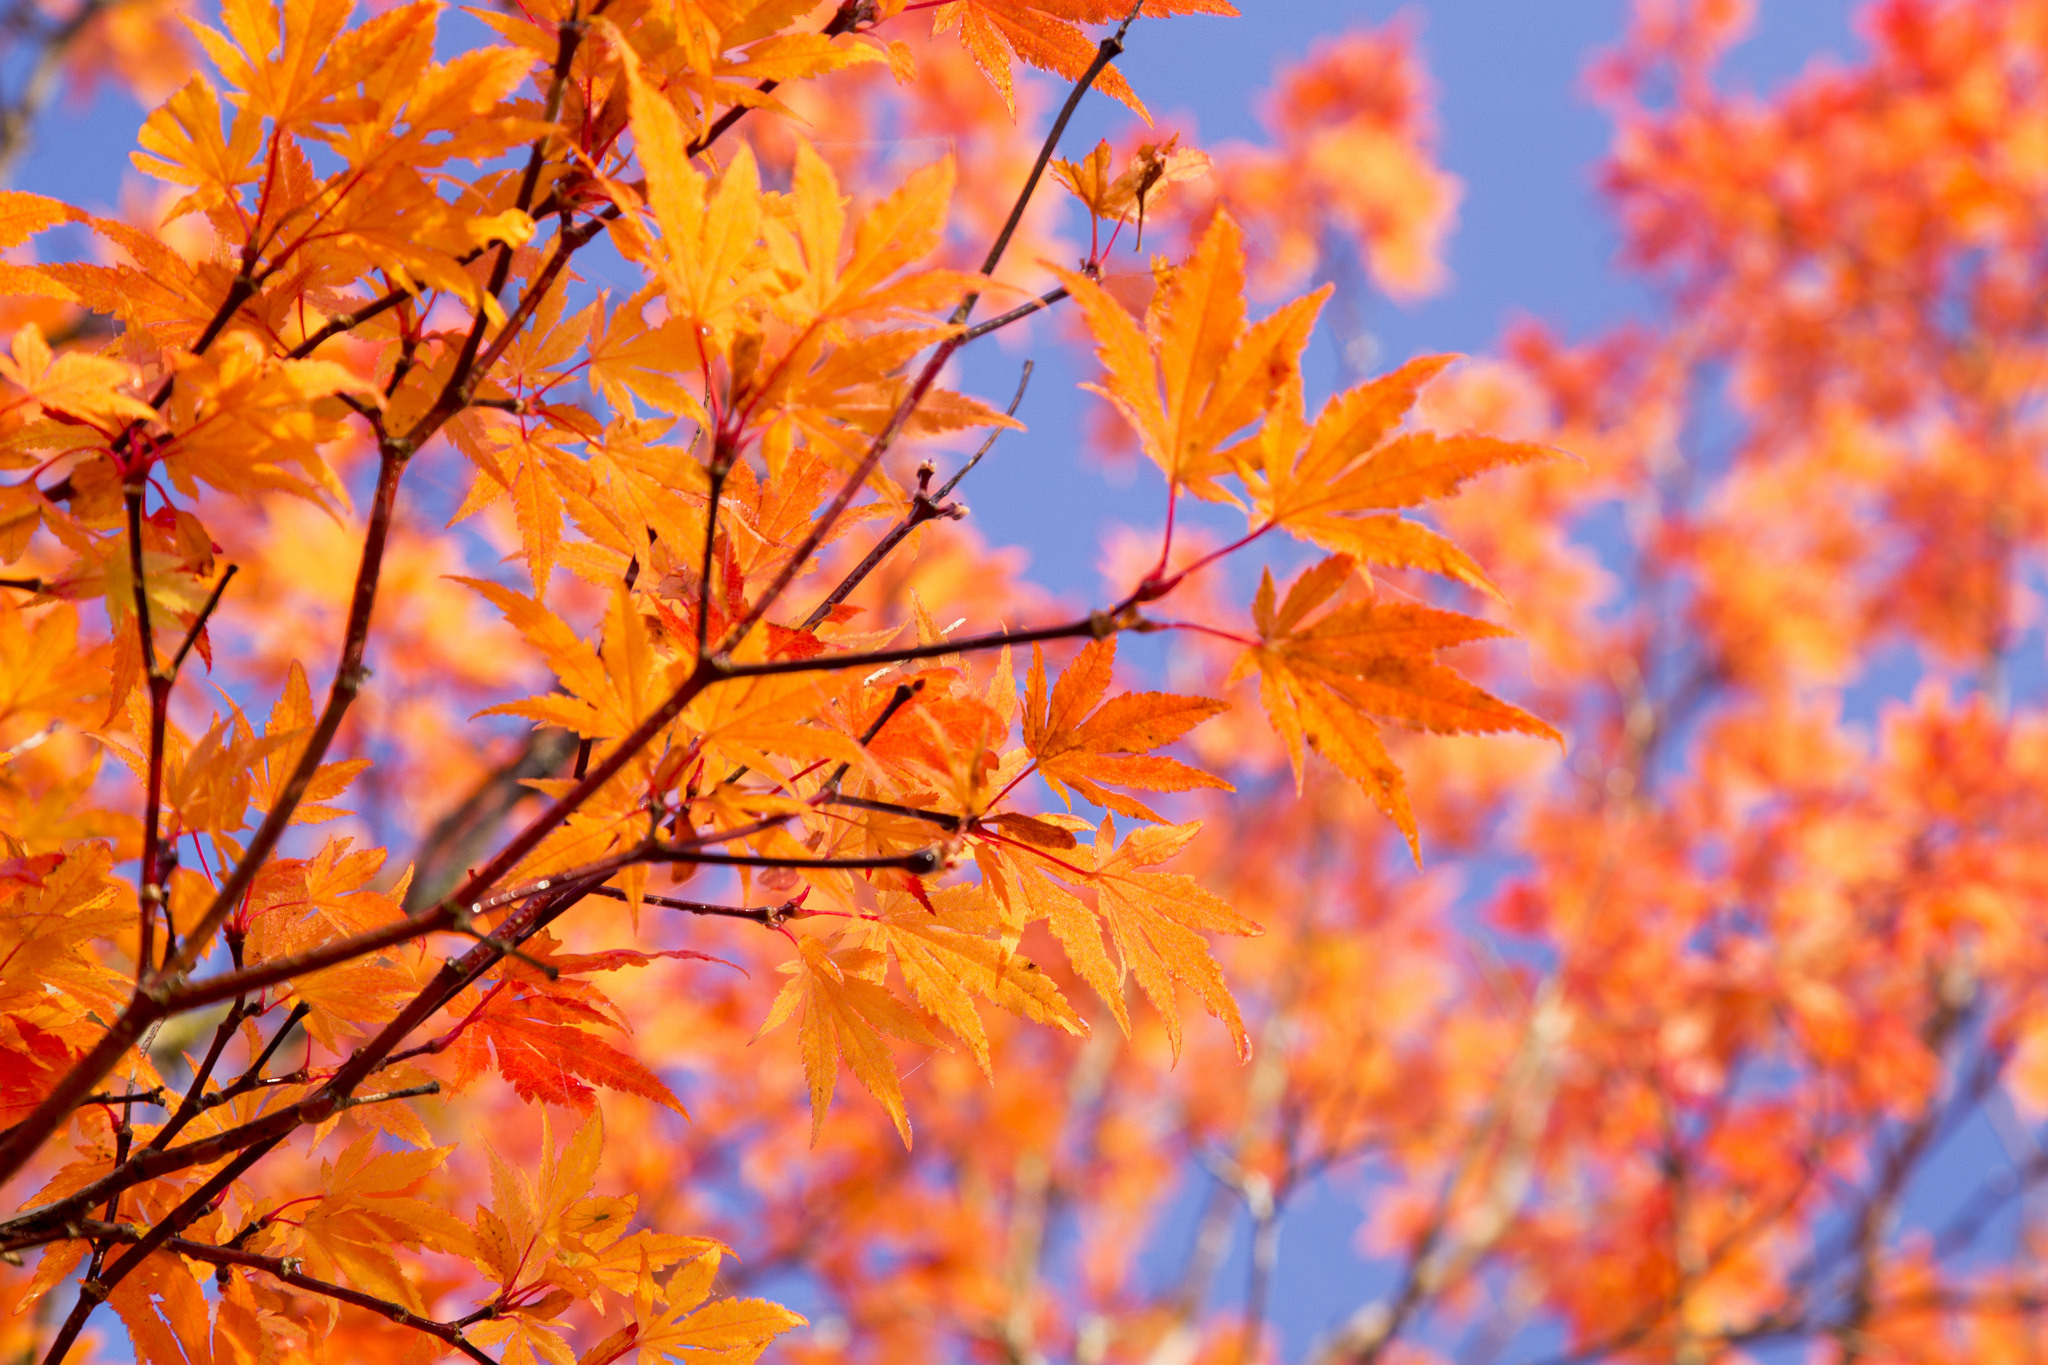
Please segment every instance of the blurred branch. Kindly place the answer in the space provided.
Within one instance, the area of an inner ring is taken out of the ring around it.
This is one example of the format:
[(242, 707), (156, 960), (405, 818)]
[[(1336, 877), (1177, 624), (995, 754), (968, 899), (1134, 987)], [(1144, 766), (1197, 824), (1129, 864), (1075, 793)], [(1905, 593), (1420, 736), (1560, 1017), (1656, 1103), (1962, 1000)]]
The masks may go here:
[[(1445, 1179), (1432, 1215), (1416, 1240), (1394, 1296), (1361, 1307), (1311, 1358), (1319, 1365), (1376, 1365), (1428, 1300), (1456, 1283), (1486, 1256), (1509, 1229), (1533, 1182), (1536, 1148), (1547, 1125), (1557, 1083), (1557, 1058), (1571, 1023), (1559, 978), (1551, 977), (1540, 990), (1518, 1050), (1502, 1082), (1500, 1097)], [(1484, 1166), (1487, 1149), (1499, 1146), (1475, 1207), (1460, 1216), (1458, 1195), (1469, 1179)]]
[(483, 859), (494, 844), (503, 821), (520, 802), (534, 794), (527, 781), (559, 772), (577, 750), (577, 738), (568, 731), (546, 727), (529, 733), (519, 750), (485, 777), (463, 802), (445, 815), (427, 832), (414, 856), (414, 875), (403, 904), (408, 914), (416, 915), (437, 903), (451, 891), (471, 866)]
[(10, 8), (0, 23), (10, 48), (21, 42), (24, 32), (34, 53), (18, 90), (0, 98), (0, 183), (6, 182), (30, 144), (30, 132), (58, 90), (64, 60), (92, 21), (123, 0), (83, 0), (70, 17), (38, 34), (36, 30), (47, 22), (36, 5), (23, 0)]

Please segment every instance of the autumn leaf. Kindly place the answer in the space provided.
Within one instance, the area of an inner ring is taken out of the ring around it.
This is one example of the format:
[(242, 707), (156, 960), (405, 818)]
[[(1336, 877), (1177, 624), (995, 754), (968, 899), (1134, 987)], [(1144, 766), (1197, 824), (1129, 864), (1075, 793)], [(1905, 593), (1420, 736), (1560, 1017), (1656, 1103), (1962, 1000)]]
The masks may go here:
[(1498, 597), (1498, 593), (1480, 567), (1450, 541), (1426, 527), (1392, 513), (1449, 495), (1470, 478), (1498, 467), (1556, 459), (1556, 452), (1542, 446), (1475, 435), (1442, 436), (1428, 431), (1396, 432), (1424, 386), (1457, 358), (1431, 355), (1330, 399), (1311, 427), (1305, 429), (1298, 381), (1285, 384), (1275, 414), (1257, 436), (1234, 451), (1251, 497), (1254, 524), (1280, 527), (1301, 538), (1365, 564), (1417, 568), (1451, 577)]
[(876, 979), (886, 960), (872, 951), (856, 950), (840, 956), (812, 937), (799, 938), (800, 955), (785, 968), (791, 974), (756, 1035), (757, 1040), (794, 1016), (798, 1019), (799, 1041), (813, 1110), (812, 1143), (818, 1142), (834, 1092), (841, 1060), (887, 1111), (906, 1147), (911, 1144), (911, 1130), (893, 1059), (883, 1035), (932, 1048), (941, 1045), (919, 1017)]
[(644, 1308), (635, 1316), (638, 1327), (633, 1343), (640, 1351), (686, 1365), (696, 1362), (721, 1361), (752, 1362), (773, 1339), (808, 1322), (805, 1318), (777, 1304), (761, 1299), (712, 1299), (711, 1292), (722, 1255), (716, 1248), (683, 1265), (671, 1276), (660, 1297), (665, 1301), (665, 1310), (658, 1314), (651, 1312), (654, 1294), (650, 1285), (643, 1293)]
[(1134, 211), (1138, 216), (1140, 246), (1144, 217), (1166, 186), (1204, 177), (1212, 164), (1206, 153), (1178, 147), (1178, 133), (1160, 143), (1141, 143), (1125, 170), (1113, 176), (1110, 172), (1111, 152), (1109, 141), (1103, 139), (1080, 163), (1058, 158), (1051, 163), (1052, 174), (1089, 210), (1091, 217), (1115, 223), (1124, 222)]
[(454, 1148), (445, 1146), (416, 1151), (376, 1152), (374, 1136), (366, 1134), (322, 1166), (320, 1196), (288, 1221), (274, 1222), (265, 1249), (303, 1258), (314, 1276), (346, 1284), (419, 1310), (425, 1306), (397, 1257), (401, 1249), (461, 1250), (467, 1243), (466, 1229), (449, 1214), (416, 1196), (421, 1184), (446, 1161)]
[(0, 379), (18, 390), (12, 395), (0, 390), (0, 414), (22, 410), (57, 414), (96, 424), (109, 433), (122, 421), (154, 418), (156, 410), (127, 391), (137, 379), (131, 366), (121, 360), (69, 351), (55, 356), (36, 325), (28, 322), (13, 334), (10, 356), (0, 358)]
[(1146, 752), (1173, 743), (1202, 722), (1229, 708), (1226, 702), (1161, 693), (1122, 693), (1105, 701), (1115, 658), (1115, 637), (1090, 642), (1062, 674), (1048, 696), (1042, 651), (1035, 645), (1024, 711), (1024, 742), (1040, 774), (1063, 799), (1069, 789), (1097, 805), (1137, 818), (1159, 822), (1161, 817), (1136, 800), (1106, 788), (1120, 786), (1168, 792), (1205, 788), (1233, 790), (1226, 781), (1173, 759)]
[[(1120, 997), (1125, 976), (1132, 976), (1159, 1013), (1176, 1057), (1183, 1039), (1177, 1004), (1177, 984), (1189, 987), (1203, 1007), (1227, 1026), (1240, 1057), (1248, 1056), (1250, 1045), (1240, 1013), (1202, 934), (1257, 935), (1263, 930), (1184, 874), (1141, 871), (1171, 859), (1200, 831), (1200, 822), (1138, 829), (1118, 845), (1113, 815), (1106, 815), (1096, 831), (1090, 868), (1062, 863), (1064, 879), (1095, 894), (1092, 909), (1075, 896), (1036, 877), (1053, 932), (1129, 1032)], [(1105, 976), (1100, 934), (1106, 929), (1117, 956), (1113, 985)]]
[(977, 996), (1032, 1022), (1052, 1025), (1070, 1034), (1085, 1034), (1085, 1024), (1066, 1002), (1055, 984), (1038, 966), (990, 936), (991, 918), (981, 909), (981, 896), (963, 887), (922, 904), (910, 895), (894, 892), (880, 899), (877, 909), (849, 931), (848, 941), (888, 954), (918, 1004), (970, 1048), (984, 1074), (993, 1078), (990, 1045), (974, 1003)]
[(647, 82), (631, 45), (621, 41), (613, 44), (622, 57), (630, 94), (633, 123), (647, 174), (650, 207), (663, 232), (658, 264), (672, 311), (692, 325), (704, 329), (722, 350), (740, 323), (742, 305), (766, 279), (769, 265), (759, 239), (763, 207), (758, 173), (752, 153), (744, 148), (714, 186), (689, 164), (686, 148), (689, 140), (674, 106)]
[[(1087, 38), (1080, 25), (1118, 22), (1131, 14), (1131, 7), (1112, 0), (1080, 0), (1076, 3), (1049, 3), (1045, 0), (948, 0), (934, 12), (933, 33), (958, 30), (963, 44), (1015, 114), (1012, 64), (1017, 59), (1070, 80), (1080, 77), (1095, 57), (1096, 45)], [(1193, 13), (1235, 16), (1238, 12), (1228, 0), (1148, 0), (1141, 13), (1150, 16)], [(1149, 115), (1120, 73), (1112, 65), (1097, 76), (1096, 87), (1149, 120)]]
[(1287, 747), (1298, 789), (1303, 781), (1303, 741), (1328, 758), (1401, 828), (1419, 864), (1419, 839), (1402, 774), (1387, 751), (1374, 717), (1437, 733), (1514, 731), (1563, 742), (1554, 727), (1488, 694), (1433, 657), (1440, 649), (1508, 634), (1504, 629), (1471, 617), (1415, 604), (1368, 599), (1334, 607), (1312, 623), (1306, 619), (1327, 603), (1354, 577), (1355, 564), (1340, 554), (1303, 571), (1280, 602), (1268, 570), (1252, 606), (1260, 643), (1239, 656), (1231, 678), (1257, 671), (1262, 704)]
[(1058, 271), (1093, 332), (1105, 374), (1101, 384), (1087, 386), (1107, 397), (1139, 437), (1140, 447), (1164, 472), (1172, 486), (1214, 501), (1232, 497), (1215, 480), (1232, 469), (1223, 447), (1229, 438), (1262, 419), (1278, 393), (1298, 374), (1300, 356), (1328, 289), (1296, 300), (1255, 324), (1245, 324), (1243, 233), (1226, 213), (1215, 215), (1189, 259), (1166, 276), (1140, 326), (1100, 284), (1080, 272)]

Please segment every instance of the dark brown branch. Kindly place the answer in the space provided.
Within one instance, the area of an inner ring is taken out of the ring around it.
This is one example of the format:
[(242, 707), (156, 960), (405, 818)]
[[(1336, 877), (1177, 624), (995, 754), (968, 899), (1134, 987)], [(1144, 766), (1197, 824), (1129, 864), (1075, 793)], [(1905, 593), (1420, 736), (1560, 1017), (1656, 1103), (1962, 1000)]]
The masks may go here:
[(720, 866), (839, 870), (898, 869), (920, 874), (935, 873), (943, 864), (943, 855), (936, 849), (921, 849), (905, 855), (849, 857), (797, 858), (778, 855), (772, 856), (711, 853), (695, 848), (671, 849), (658, 846), (647, 851), (642, 860), (649, 862), (673, 862)]
[(141, 663), (149, 695), (149, 710), (142, 845), (138, 871), (138, 944), (135, 968), (138, 990), (155, 966), (155, 926), (167, 900), (160, 866), (161, 815), (170, 678), (158, 668), (150, 619), (142, 541), (143, 505), (148, 485), (140, 474), (132, 474), (123, 489), (132, 598)]
[(214, 586), (176, 652), (169, 667), (169, 673), (174, 681), (178, 675), (184, 663), (218, 607), (227, 587), (238, 571), (238, 566), (232, 563), (225, 566), (221, 576)]
[[(497, 1362), (464, 1337), (460, 1328), (452, 1324), (422, 1317), (397, 1304), (348, 1287), (310, 1277), (295, 1269), (294, 1260), (174, 1236), (166, 1240), (163, 1249), (202, 1263), (260, 1271), (290, 1286), (363, 1309), (446, 1342), (474, 1360), (493, 1365)], [(131, 1226), (104, 1222), (88, 1222), (80, 1228), (87, 1236), (112, 1242), (131, 1243), (141, 1241), (142, 1234)]]
[(283, 957), (262, 961), (178, 988), (166, 995), (166, 1013), (201, 1007), (281, 983), (317, 970), (349, 961), (367, 953), (406, 942), (432, 932), (452, 931), (452, 917), (444, 910), (417, 918), (399, 921)]
[[(972, 457), (942, 485), (933, 496), (935, 501), (942, 502), (953, 494), (965, 477), (974, 470), (993, 448), (1003, 429), (997, 428), (991, 432)], [(1006, 410), (1006, 416), (1014, 418), (1022, 403), (1035, 369), (1035, 362), (1026, 359), (1021, 370), (1018, 386)]]
[[(786, 901), (777, 906), (737, 907), (695, 901), (644, 892), (640, 898), (642, 903), (702, 916), (740, 919), (760, 923), (772, 927), (789, 919), (805, 917), (806, 913), (798, 901)], [(617, 888), (606, 886), (595, 888), (590, 894), (620, 901), (629, 900), (628, 893)]]
[(953, 831), (958, 831), (966, 823), (965, 818), (959, 815), (907, 806), (895, 803), (831, 793), (822, 798), (824, 804), (847, 807), (919, 820)]
[(716, 564), (715, 555), (716, 535), (724, 485), (737, 456), (737, 438), (729, 427), (722, 424), (714, 439), (711, 456), (707, 466), (708, 498), (697, 594), (695, 632), (697, 653), (701, 658), (707, 649), (709, 616), (712, 600), (712, 582)]
[(248, 1063), (239, 1077), (219, 1091), (202, 1097), (199, 1104), (202, 1111), (231, 1101), (238, 1096), (277, 1082), (264, 1080), (263, 1072), (270, 1059), (310, 1012), (310, 1005), (303, 1000), (296, 1003), (257, 1056)]
[[(337, 315), (284, 354), (286, 359), (302, 359), (309, 356), (327, 341), (351, 331), (412, 297), (412, 292), (404, 288), (394, 288), (383, 295), (349, 312)], [(479, 248), (456, 258), (457, 266), (464, 266), (479, 258), (485, 248)]]
[[(516, 252), (511, 242), (500, 242), (482, 295), (476, 300), (476, 313), (440, 398), (406, 436), (414, 450), (447, 419), (462, 408), (503, 347), (517, 334), (539, 297), (545, 294), (555, 275), (547, 272), (527, 291), (523, 312), (509, 316), (490, 352), (480, 354), (490, 316), (484, 301), (498, 297), (509, 280)], [(559, 117), (576, 53), (588, 28), (584, 20), (573, 7), (569, 17), (558, 26), (556, 55), (542, 117), (551, 126), (531, 146), (514, 205), (522, 213), (532, 209), (547, 145), (560, 131), (553, 126)], [(566, 230), (559, 238), (551, 262), (564, 262), (575, 249)], [(601, 12), (607, 0), (599, 0), (592, 13)]]
[(724, 676), (737, 678), (874, 667), (956, 654), (998, 649), (1005, 645), (1027, 644), (1062, 639), (1105, 638), (1122, 630), (1143, 630), (1146, 623), (1134, 617), (1123, 621), (1106, 612), (1078, 620), (1016, 632), (991, 632), (933, 644), (839, 655), (820, 655), (809, 658), (773, 660), (756, 663), (723, 665)]
[(160, 1150), (168, 1146), (173, 1138), (202, 1111), (206, 1084), (226, 1047), (244, 1016), (244, 1001), (238, 997), (215, 1030), (206, 1055), (195, 1070), (178, 1108), (168, 1121), (153, 1135), (145, 1150)]
[(147, 1090), (126, 1094), (99, 1093), (85, 1097), (81, 1104), (125, 1105), (142, 1104), (163, 1105), (167, 1099), (167, 1090), (160, 1085)]

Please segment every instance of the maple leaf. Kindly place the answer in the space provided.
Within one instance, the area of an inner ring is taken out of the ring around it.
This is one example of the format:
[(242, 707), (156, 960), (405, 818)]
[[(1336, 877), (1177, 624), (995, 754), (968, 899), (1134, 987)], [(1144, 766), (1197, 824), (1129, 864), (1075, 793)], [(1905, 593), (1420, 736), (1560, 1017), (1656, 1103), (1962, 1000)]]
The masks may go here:
[(1328, 288), (1296, 300), (1255, 324), (1245, 323), (1243, 234), (1227, 213), (1217, 213), (1189, 259), (1166, 277), (1147, 311), (1142, 330), (1129, 312), (1094, 279), (1075, 271), (1055, 271), (1079, 305), (1096, 341), (1105, 376), (1101, 384), (1086, 386), (1108, 398), (1138, 436), (1142, 450), (1163, 470), (1171, 485), (1210, 500), (1231, 499), (1215, 479), (1233, 468), (1222, 447), (1228, 438), (1263, 418), (1280, 391), (1298, 375), (1299, 359)]
[(611, 1045), (590, 1030), (589, 1025), (618, 1026), (593, 1006), (566, 995), (529, 991), (499, 996), (465, 1023), (454, 1055), (461, 1070), (458, 1085), (483, 1064), (486, 1043), (498, 1071), (522, 1100), (564, 1105), (586, 1113), (592, 1111), (595, 1086), (638, 1095), (688, 1117), (686, 1112), (667, 1085), (641, 1062)]
[(221, 136), (222, 109), (215, 88), (203, 75), (195, 74), (186, 85), (149, 115), (136, 136), (142, 150), (130, 154), (137, 168), (160, 179), (194, 187), (193, 193), (171, 210), (173, 218), (188, 208), (209, 209), (229, 201), (241, 185), (253, 182), (262, 174), (258, 159), (264, 133), (260, 117), (236, 116), (228, 137)]
[(124, 390), (135, 385), (134, 367), (120, 360), (71, 351), (54, 356), (36, 323), (21, 326), (12, 337), (10, 357), (0, 357), (0, 378), (20, 391), (0, 398), (0, 416), (16, 410), (57, 414), (95, 425), (109, 434), (127, 420), (155, 418), (155, 409)]
[(1060, 677), (1048, 696), (1042, 651), (1035, 645), (1023, 715), (1025, 749), (1036, 759), (1038, 772), (1064, 800), (1068, 787), (1092, 803), (1130, 816), (1157, 822), (1161, 817), (1139, 802), (1106, 787), (1128, 786), (1155, 791), (1180, 791), (1200, 788), (1235, 790), (1228, 782), (1178, 761), (1146, 752), (1177, 740), (1205, 720), (1229, 708), (1227, 702), (1162, 693), (1123, 693), (1104, 701), (1112, 676), (1116, 645), (1115, 636), (1089, 643)]
[(206, 1297), (192, 1266), (177, 1256), (160, 1252), (147, 1257), (106, 1298), (127, 1329), (138, 1361), (145, 1365), (186, 1365), (188, 1358), (185, 1343), (205, 1343), (210, 1337)]
[(321, 450), (340, 432), (343, 412), (328, 400), (345, 393), (360, 402), (381, 400), (376, 385), (340, 364), (324, 360), (277, 358), (255, 337), (239, 331), (226, 334), (203, 356), (172, 353), (178, 381), (164, 417), (172, 432), (158, 445), (163, 467), (179, 491), (194, 496), (198, 480), (244, 497), (259, 489), (273, 489), (315, 502), (324, 497), (344, 503), (346, 492)]
[(1432, 656), (1440, 649), (1510, 634), (1505, 629), (1469, 616), (1410, 603), (1368, 600), (1337, 606), (1312, 623), (1303, 623), (1354, 577), (1354, 561), (1337, 554), (1302, 572), (1278, 606), (1270, 569), (1264, 576), (1252, 608), (1260, 644), (1244, 652), (1232, 669), (1232, 681), (1255, 669), (1259, 673), (1261, 701), (1288, 750), (1299, 789), (1303, 779), (1303, 740), (1352, 778), (1402, 831), (1419, 865), (1419, 839), (1403, 776), (1386, 749), (1373, 716), (1437, 733), (1514, 731), (1564, 742), (1554, 727), (1487, 693)]
[(883, 1104), (906, 1147), (911, 1145), (911, 1130), (893, 1058), (883, 1040), (883, 1034), (930, 1047), (941, 1045), (917, 1014), (891, 993), (879, 978), (887, 960), (878, 952), (856, 949), (839, 955), (815, 938), (799, 938), (800, 956), (784, 968), (790, 975), (756, 1034), (757, 1040), (794, 1016), (798, 1018), (799, 1040), (813, 1111), (812, 1145), (819, 1140), (836, 1086), (839, 1064), (843, 1059), (863, 1086)]
[[(1080, 77), (1096, 57), (1096, 48), (1079, 26), (1123, 21), (1131, 12), (1131, 6), (1112, 0), (952, 0), (937, 7), (932, 31), (938, 35), (958, 28), (963, 44), (1015, 114), (1012, 64), (1016, 59), (1071, 80)], [(1201, 14), (1235, 16), (1238, 12), (1228, 0), (1148, 0), (1141, 11), (1144, 15)], [(1096, 87), (1150, 121), (1148, 112), (1113, 65), (1097, 76)]]
[(1498, 597), (1488, 577), (1462, 550), (1430, 529), (1393, 513), (1452, 493), (1467, 480), (1497, 467), (1556, 459), (1557, 452), (1543, 446), (1476, 435), (1443, 436), (1425, 431), (1395, 434), (1424, 386), (1458, 357), (1441, 355), (1420, 358), (1329, 400), (1310, 429), (1305, 427), (1299, 381), (1288, 380), (1265, 427), (1231, 452), (1250, 492), (1254, 524), (1272, 525), (1364, 564), (1418, 568), (1453, 578)]
[(15, 600), (0, 599), (0, 736), (11, 739), (58, 721), (87, 722), (103, 710), (107, 654), (80, 641), (78, 611), (70, 606), (30, 614)]
[[(1082, 975), (1096, 988), (1127, 1034), (1130, 1024), (1122, 1003), (1124, 977), (1132, 975), (1159, 1013), (1176, 1058), (1182, 1042), (1175, 983), (1187, 985), (1207, 1011), (1226, 1024), (1241, 1057), (1249, 1055), (1250, 1044), (1239, 1011), (1202, 934), (1258, 935), (1264, 930), (1184, 874), (1147, 872), (1138, 870), (1168, 861), (1202, 828), (1200, 822), (1138, 829), (1117, 846), (1113, 815), (1106, 814), (1094, 837), (1092, 868), (1060, 860), (1057, 875), (1096, 894), (1093, 910), (1077, 896), (1034, 873), (1026, 874), (1027, 894), (1045, 910), (1049, 925)], [(1113, 970), (1101, 944), (1105, 927), (1118, 955)]]
[[(272, 1220), (262, 1242), (266, 1251), (303, 1258), (317, 1277), (345, 1283), (421, 1311), (424, 1307), (418, 1290), (396, 1257), (400, 1248), (460, 1251), (468, 1244), (467, 1228), (435, 1204), (415, 1197), (424, 1181), (444, 1164), (454, 1148), (445, 1146), (415, 1151), (376, 1152), (375, 1135), (365, 1133), (331, 1161), (321, 1163), (321, 1194), (289, 1219)], [(330, 1313), (340, 1306), (330, 1301)]]
[(540, 724), (558, 725), (588, 739), (611, 739), (627, 733), (673, 689), (683, 665), (658, 654), (639, 601), (621, 584), (614, 581), (601, 647), (594, 649), (536, 597), (531, 598), (485, 580), (458, 578), (492, 602), (552, 666), (563, 690), (492, 707), (479, 714), (519, 715)]
[(636, 1299), (634, 1346), (640, 1350), (685, 1365), (727, 1361), (747, 1365), (775, 1338), (807, 1323), (807, 1319), (778, 1304), (758, 1299), (711, 1299), (711, 1294), (724, 1249), (715, 1247), (690, 1260), (672, 1275), (660, 1296), (666, 1307), (658, 1316), (652, 1311), (655, 1296), (650, 1277), (644, 1275)]
[(955, 888), (921, 902), (909, 894), (892, 893), (880, 898), (878, 907), (849, 930), (846, 941), (889, 954), (917, 1003), (969, 1046), (985, 1076), (993, 1077), (988, 1038), (973, 1003), (977, 996), (1018, 1015), (1081, 1036), (1087, 1027), (1064, 999), (1055, 985), (1036, 965), (989, 935), (994, 919), (982, 907), (982, 896), (972, 888)]
[[(276, 805), (309, 740), (314, 721), (310, 687), (303, 665), (293, 659), (287, 667), (285, 686), (265, 723), (265, 740), (276, 746), (263, 751), (251, 785), (251, 799), (267, 811)], [(344, 793), (357, 775), (370, 766), (370, 759), (356, 758), (321, 764), (314, 772), (291, 819), (293, 824), (319, 823), (352, 813), (324, 803)]]
[(21, 1037), (7, 1103), (39, 1097), (53, 1077), (50, 1068), (66, 1066), (82, 1024), (90, 1031), (89, 1013), (106, 1010), (126, 984), (102, 964), (93, 941), (111, 936), (131, 912), (110, 872), (113, 850), (100, 840), (74, 845), (67, 853), (6, 859), (7, 876), (0, 877), (0, 1008)]
[(949, 305), (965, 290), (987, 283), (980, 275), (938, 268), (902, 272), (931, 255), (942, 243), (957, 173), (950, 157), (919, 168), (863, 214), (842, 264), (846, 216), (843, 192), (831, 168), (806, 141), (798, 141), (786, 218), (787, 230), (770, 239), (779, 270), (793, 282), (780, 302), (796, 320), (873, 318)]
[(687, 134), (673, 104), (647, 82), (632, 47), (621, 39), (614, 44), (625, 65), (634, 128), (648, 180), (649, 205), (663, 233), (657, 262), (673, 314), (708, 333), (722, 351), (741, 321), (742, 305), (771, 278), (769, 262), (759, 239), (763, 206), (757, 167), (751, 151), (743, 147), (712, 189), (707, 178), (689, 165)]
[(573, 1362), (575, 1355), (551, 1320), (578, 1297), (582, 1276), (571, 1264), (593, 1250), (589, 1233), (595, 1225), (599, 1247), (616, 1239), (632, 1209), (631, 1202), (589, 1196), (602, 1156), (604, 1133), (602, 1118), (594, 1108), (558, 1151), (547, 1115), (543, 1112), (538, 1181), (513, 1168), (487, 1143), (492, 1192), (492, 1205), (477, 1210), (466, 1251), (479, 1269), (500, 1286), (491, 1319), (471, 1331), (479, 1342), (506, 1344), (504, 1359)]
[(1208, 175), (1212, 164), (1208, 155), (1195, 149), (1179, 149), (1177, 133), (1163, 142), (1141, 144), (1122, 173), (1110, 175), (1111, 147), (1105, 138), (1080, 162), (1055, 158), (1050, 165), (1051, 173), (1087, 207), (1092, 217), (1112, 222), (1123, 222), (1135, 208), (1138, 218), (1140, 246), (1145, 215), (1165, 187)]
[[(488, 1143), (493, 1199), (489, 1207), (478, 1210), (465, 1253), (502, 1288), (500, 1299), (540, 1284), (580, 1281), (583, 1268), (621, 1240), (635, 1205), (635, 1198), (591, 1194), (601, 1166), (605, 1140), (602, 1113), (593, 1108), (559, 1148), (547, 1112), (541, 1113), (541, 1145), (537, 1179), (510, 1167)], [(628, 1246), (636, 1264), (670, 1265), (686, 1247), (691, 1255), (718, 1245), (706, 1239), (643, 1237), (629, 1239)]]

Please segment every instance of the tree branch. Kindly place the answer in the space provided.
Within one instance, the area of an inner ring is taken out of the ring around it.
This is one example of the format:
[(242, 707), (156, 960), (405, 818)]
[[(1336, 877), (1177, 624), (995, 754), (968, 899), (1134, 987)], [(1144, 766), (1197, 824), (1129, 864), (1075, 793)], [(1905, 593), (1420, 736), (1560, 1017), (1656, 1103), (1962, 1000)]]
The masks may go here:
[[(928, 462), (918, 470), (919, 485), (912, 498), (910, 509), (803, 621), (800, 630), (814, 630), (919, 526), (936, 519), (964, 515), (964, 507), (946, 505), (946, 499), (989, 452), (1003, 429), (993, 430), (976, 452), (935, 494), (928, 491), (927, 484), (936, 471)], [(1035, 366), (1026, 360), (1016, 392), (1005, 413), (1013, 418), (1021, 403)]]

